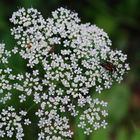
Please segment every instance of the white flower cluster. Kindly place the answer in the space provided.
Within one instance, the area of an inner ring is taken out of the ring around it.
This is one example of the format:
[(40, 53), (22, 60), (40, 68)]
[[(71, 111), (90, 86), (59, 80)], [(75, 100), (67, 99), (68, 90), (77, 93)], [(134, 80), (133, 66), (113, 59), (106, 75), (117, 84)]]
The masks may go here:
[[(88, 23), (82, 24), (77, 14), (69, 10), (62, 8), (60, 8), (53, 12), (51, 17), (45, 20), (37, 10), (32, 8), (26, 10), (23, 7), (16, 12), (14, 12), (10, 21), (15, 25), (10, 31), (17, 41), (17, 47), (15, 47), (10, 51), (5, 50), (5, 45), (0, 43), (0, 62), (2, 67), (0, 69), (0, 104), (7, 104), (11, 106), (13, 97), (18, 97), (17, 101), (21, 104), (25, 102), (29, 103), (32, 99), (33, 104), (28, 108), (24, 116), (36, 105), (36, 110), (34, 114), (38, 119), (37, 125), (40, 130), (38, 134), (38, 140), (58, 140), (71, 139), (73, 134), (73, 123), (72, 117), (79, 117), (79, 122), (78, 127), (84, 130), (84, 133), (88, 135), (94, 130), (96, 130), (102, 127), (105, 128), (107, 124), (105, 118), (108, 114), (106, 110), (107, 103), (96, 98), (94, 98), (94, 92), (102, 93), (100, 92), (106, 88), (110, 88), (114, 81), (120, 82), (123, 78), (123, 75), (129, 70), (129, 66), (126, 62), (127, 56), (120, 51), (116, 50), (110, 50), (111, 42), (109, 39), (107, 34), (96, 26)], [(29, 119), (23, 120), (20, 112), (17, 116), (16, 111), (12, 106), (7, 109), (3, 109), (0, 114), (0, 120), (3, 120), (0, 124), (0, 138), (5, 136), (12, 137), (17, 131), (16, 136), (17, 140), (21, 140), (24, 135), (22, 124), (30, 124)], [(15, 74), (12, 73), (14, 68), (10, 68), (7, 60), (15, 54), (19, 54), (23, 58), (27, 60), (27, 66), (30, 72)]]
[(40, 119), (38, 125), (41, 130), (41, 131), (38, 135), (38, 139), (40, 140), (44, 139), (49, 140), (62, 140), (62, 137), (68, 137), (66, 138), (71, 137), (72, 137), (73, 132), (72, 132), (69, 130), (70, 128), (68, 120), (65, 116), (63, 117), (62, 117), (58, 114), (57, 110), (43, 111), (45, 110), (39, 110), (39, 111), (35, 113), (37, 114), (36, 115), (41, 118)]
[(0, 44), (0, 63), (5, 64), (5, 66), (8, 62), (8, 59), (11, 55), (10, 51), (5, 50), (5, 44)]
[(26, 119), (22, 117), (26, 116), (27, 112), (22, 110), (17, 114), (15, 108), (12, 106), (7, 107), (9, 108), (3, 109), (2, 110), (0, 116), (0, 137), (4, 137), (6, 136), (10, 138), (14, 135), (15, 131), (16, 133), (16, 139), (18, 140), (22, 140), (23, 136), (24, 136), (23, 129), (23, 125), (29, 125), (31, 123), (29, 119)]
[(89, 100), (90, 102), (89, 101), (89, 106), (83, 113), (80, 117), (80, 121), (78, 125), (78, 127), (83, 128), (81, 129), (85, 129), (84, 133), (88, 135), (92, 132), (92, 129), (96, 130), (102, 127), (105, 128), (106, 128), (107, 122), (105, 120), (101, 120), (108, 115), (107, 111), (102, 108), (107, 106), (107, 103), (103, 101), (99, 101), (98, 97), (97, 99)]

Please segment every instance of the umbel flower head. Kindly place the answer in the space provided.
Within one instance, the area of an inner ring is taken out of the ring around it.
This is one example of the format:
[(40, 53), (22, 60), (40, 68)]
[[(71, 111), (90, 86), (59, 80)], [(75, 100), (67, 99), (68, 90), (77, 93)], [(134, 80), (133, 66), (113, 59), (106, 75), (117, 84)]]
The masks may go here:
[[(40, 12), (32, 8), (26, 9), (22, 8), (15, 12), (14, 12), (10, 20), (15, 26), (11, 29), (11, 33), (17, 41), (17, 45), (11, 51), (7, 51), (4, 44), (0, 44), (0, 103), (2, 107), (0, 114), (0, 137), (10, 137), (8, 138), (16, 137), (17, 140), (22, 140), (24, 136), (24, 125), (32, 125), (32, 118), (30, 118), (30, 113), (37, 118), (36, 124), (40, 132), (38, 134), (38, 140), (62, 140), (66, 139), (69, 140), (72, 138), (74, 131), (71, 124), (71, 118), (77, 117), (79, 119), (77, 126), (83, 129), (83, 133), (87, 135), (100, 128), (106, 128), (107, 123), (104, 118), (109, 114), (106, 112), (107, 102), (94, 98), (94, 94), (100, 93), (107, 88), (111, 88), (112, 84), (116, 81), (120, 83), (123, 79), (123, 75), (129, 70), (129, 66), (126, 62), (127, 56), (120, 51), (110, 49), (111, 42), (106, 33), (95, 25), (91, 25), (90, 23), (82, 24), (77, 14), (69, 10), (62, 8), (60, 8), (53, 12), (50, 18), (44, 19)], [(28, 71), (24, 73), (22, 72), (15, 74), (14, 69), (9, 63), (10, 58), (15, 55), (21, 56), (21, 60), (25, 59), (27, 63)], [(25, 107), (25, 103), (32, 101), (33, 105), (31, 104)], [(15, 107), (13, 100), (17, 97), (17, 104)], [(4, 103), (8, 106), (6, 109)], [(31, 111), (34, 106), (36, 107)]]

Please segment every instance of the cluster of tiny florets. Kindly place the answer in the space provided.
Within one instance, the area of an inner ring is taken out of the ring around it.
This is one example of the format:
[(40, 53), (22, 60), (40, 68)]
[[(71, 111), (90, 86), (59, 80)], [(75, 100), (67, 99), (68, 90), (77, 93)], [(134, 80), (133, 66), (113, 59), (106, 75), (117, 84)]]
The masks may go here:
[(15, 133), (16, 133), (16, 139), (21, 140), (22, 140), (22, 139), (24, 135), (23, 129), (23, 125), (29, 125), (31, 123), (29, 119), (27, 118), (23, 118), (26, 116), (27, 112), (22, 110), (17, 114), (17, 112), (13, 106), (8, 106), (10, 107), (1, 110), (0, 119), (0, 137), (4, 137), (6, 136), (10, 138), (12, 138)]
[[(3, 105), (7, 104), (10, 107), (2, 108), (0, 115), (0, 137), (16, 137), (17, 140), (22, 140), (24, 136), (23, 125), (32, 125), (32, 120), (26, 119), (27, 115), (35, 107), (33, 116), (37, 118), (36, 124), (40, 131), (38, 134), (38, 140), (58, 140), (71, 139), (74, 133), (74, 124), (72, 117), (77, 117), (79, 121), (78, 122), (77, 127), (81, 128), (84, 132), (87, 135), (100, 128), (106, 128), (107, 123), (105, 119), (108, 114), (106, 110), (107, 104), (108, 103), (93, 97), (96, 92), (100, 93), (105, 89), (111, 88), (112, 84), (116, 81), (120, 83), (123, 79), (123, 75), (129, 70), (129, 66), (126, 62), (127, 58), (121, 51), (115, 50), (110, 50), (111, 42), (106, 33), (95, 25), (91, 25), (90, 23), (82, 24), (77, 14), (69, 10), (62, 8), (60, 8), (53, 12), (51, 17), (47, 19), (44, 19), (40, 12), (33, 8), (27, 9), (22, 8), (15, 12), (14, 12), (10, 20), (15, 26), (11, 29), (11, 33), (17, 41), (17, 45), (10, 51), (5, 50), (5, 45), (0, 43), (0, 104)], [(21, 72), (16, 74), (12, 71), (16, 68), (12, 68), (7, 61), (14, 55), (19, 55), (23, 59), (27, 60), (27, 66), (29, 71), (22, 73)], [(25, 102), (32, 102), (32, 104), (24, 109), (25, 111), (18, 111)], [(12, 103), (15, 99), (20, 105), (19, 109), (13, 107)]]

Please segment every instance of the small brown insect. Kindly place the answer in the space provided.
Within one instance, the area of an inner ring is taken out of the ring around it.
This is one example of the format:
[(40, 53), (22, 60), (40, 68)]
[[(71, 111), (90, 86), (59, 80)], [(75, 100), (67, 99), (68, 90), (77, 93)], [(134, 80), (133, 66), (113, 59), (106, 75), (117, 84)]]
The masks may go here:
[(54, 52), (54, 47), (52, 47), (49, 51), (48, 53), (50, 54)]
[(107, 61), (100, 64), (103, 68), (104, 68), (110, 72), (112, 72), (116, 71), (116, 66), (114, 65), (110, 62)]
[(31, 43), (27, 43), (26, 48), (30, 49), (32, 47)]

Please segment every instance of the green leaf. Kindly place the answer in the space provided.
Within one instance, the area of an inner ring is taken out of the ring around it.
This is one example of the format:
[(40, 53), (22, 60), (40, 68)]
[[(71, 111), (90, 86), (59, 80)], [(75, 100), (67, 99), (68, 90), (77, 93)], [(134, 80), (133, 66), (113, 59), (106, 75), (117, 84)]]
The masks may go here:
[(119, 129), (119, 130), (116, 140), (128, 140), (127, 135), (126, 129), (123, 128)]
[(140, 129), (135, 126), (134, 127), (134, 133), (132, 137), (132, 140), (140, 140)]
[(113, 86), (111, 90), (110, 89), (110, 93), (108, 93), (109, 95), (109, 104), (108, 108), (109, 107), (110, 123), (114, 123), (117, 122), (115, 123), (119, 122), (127, 115), (128, 111), (129, 104), (130, 94), (129, 88), (124, 84), (120, 84), (122, 85), (117, 85)]
[(108, 129), (99, 129), (101, 130), (94, 131), (92, 135), (91, 136), (90, 140), (109, 140), (109, 134)]

